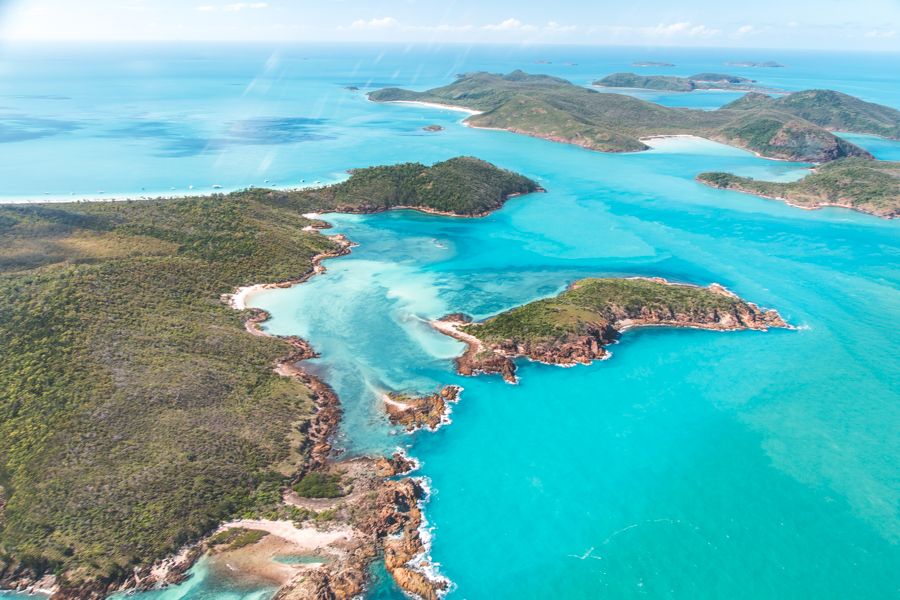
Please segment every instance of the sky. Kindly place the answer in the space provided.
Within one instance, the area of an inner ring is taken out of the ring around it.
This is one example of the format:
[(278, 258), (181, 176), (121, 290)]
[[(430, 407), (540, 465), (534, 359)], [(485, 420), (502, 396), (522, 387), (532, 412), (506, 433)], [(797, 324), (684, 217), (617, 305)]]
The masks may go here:
[(324, 41), (393, 42), (629, 45), (648, 46), (729, 47), (900, 51), (900, 0), (541, 0), (274, 0), (233, 2), (229, 0), (0, 0), (0, 40), (167, 41), (215, 40), (320, 42)]

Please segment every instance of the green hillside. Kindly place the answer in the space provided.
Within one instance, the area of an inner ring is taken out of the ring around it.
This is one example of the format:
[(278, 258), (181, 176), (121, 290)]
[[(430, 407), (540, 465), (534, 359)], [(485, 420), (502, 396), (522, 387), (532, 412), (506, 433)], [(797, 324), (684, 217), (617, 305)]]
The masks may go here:
[(900, 216), (900, 162), (875, 161), (852, 158), (848, 158), (821, 165), (811, 174), (796, 182), (785, 183), (761, 181), (725, 173), (703, 173), (698, 176), (698, 180), (714, 187), (735, 190), (767, 197), (782, 199), (793, 204), (809, 208), (815, 208), (831, 205), (841, 206), (892, 219)]
[[(709, 138), (753, 151), (767, 157), (812, 162), (825, 162), (847, 156), (871, 157), (868, 152), (835, 136), (829, 131), (840, 113), (848, 131), (873, 132), (872, 122), (876, 114), (889, 126), (900, 127), (900, 121), (891, 109), (859, 101), (849, 102), (841, 95), (821, 98), (816, 105), (802, 110), (788, 102), (796, 93), (777, 100), (755, 93), (719, 110), (707, 111), (666, 107), (622, 94), (605, 93), (575, 85), (559, 78), (516, 71), (506, 75), (474, 73), (461, 76), (452, 84), (422, 92), (388, 88), (370, 93), (372, 101), (428, 101), (483, 111), (466, 119), (471, 126), (498, 128), (561, 142), (576, 144), (600, 151), (628, 152), (647, 148), (639, 139), (656, 135), (691, 134)], [(718, 77), (723, 75), (709, 73), (698, 76)]]
[(4, 354), (0, 366), (0, 579), (54, 572), (69, 591), (83, 584), (95, 591), (210, 531), (220, 522), (269, 500), (305, 462), (304, 430), (314, 410), (310, 392), (300, 381), (275, 375), (273, 364), (293, 350), (286, 341), (247, 334), (243, 322), (248, 316), (226, 306), (219, 297), (245, 284), (295, 280), (311, 272), (313, 256), (339, 249), (337, 243), (307, 227), (316, 223), (301, 215), (313, 211), (374, 211), (402, 205), (474, 215), (499, 207), (508, 195), (538, 189), (530, 180), (469, 157), (427, 166), (412, 164), (356, 170), (346, 182), (321, 189), (290, 192), (255, 189), (226, 195), (146, 201), (0, 205), (0, 333)]

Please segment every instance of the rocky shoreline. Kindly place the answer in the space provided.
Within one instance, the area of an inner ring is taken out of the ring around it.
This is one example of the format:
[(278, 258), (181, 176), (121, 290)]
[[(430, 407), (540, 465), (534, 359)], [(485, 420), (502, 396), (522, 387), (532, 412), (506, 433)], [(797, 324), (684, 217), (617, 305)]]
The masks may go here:
[[(300, 378), (312, 391), (316, 408), (315, 415), (304, 431), (306, 437), (302, 448), (309, 451), (308, 465), (294, 479), (312, 473), (343, 472), (353, 491), (345, 497), (337, 498), (329, 510), (335, 510), (335, 522), (353, 529), (353, 543), (337, 554), (338, 559), (311, 569), (301, 569), (295, 579), (282, 587), (275, 600), (326, 599), (343, 600), (357, 597), (366, 590), (369, 564), (382, 555), (387, 570), (404, 592), (425, 600), (436, 600), (449, 586), (448, 580), (431, 574), (427, 557), (428, 548), (421, 534), (424, 521), (422, 510), (427, 494), (421, 478), (403, 477), (419, 465), (399, 452), (390, 457), (366, 458), (342, 461), (336, 457), (331, 441), (338, 428), (342, 414), (338, 396), (328, 384), (307, 372), (298, 363), (318, 356), (306, 340), (296, 337), (285, 338), (296, 350), (276, 365), (278, 374)], [(448, 386), (437, 394), (415, 399), (403, 412), (405, 421), (435, 428), (446, 418), (447, 403), (457, 400), (459, 388)], [(341, 245), (338, 252), (316, 256), (311, 273), (301, 279), (274, 287), (286, 287), (307, 281), (311, 276), (326, 271), (320, 260), (349, 253), (354, 244), (342, 236), (331, 236)], [(265, 311), (254, 309), (245, 326), (253, 335), (268, 335), (257, 327), (270, 317)]]
[[(611, 319), (606, 322), (589, 323), (581, 332), (560, 336), (550, 341), (510, 339), (486, 342), (472, 334), (467, 328), (474, 324), (470, 317), (458, 313), (449, 315), (430, 323), (435, 329), (466, 344), (466, 351), (455, 360), (458, 374), (466, 376), (481, 374), (500, 374), (507, 383), (517, 383), (515, 359), (520, 358), (557, 366), (575, 366), (609, 358), (610, 354), (606, 347), (617, 342), (625, 331), (638, 327), (675, 327), (723, 331), (754, 330), (765, 331), (771, 328), (791, 328), (776, 311), (760, 309), (757, 305), (740, 301), (731, 312), (711, 312), (700, 317), (645, 307), (638, 308), (619, 306), (612, 307)], [(734, 294), (717, 283), (705, 288), (670, 282), (661, 278), (631, 278), (673, 286), (682, 286), (704, 290), (730, 299), (741, 300)]]
[[(279, 375), (300, 379), (311, 391), (316, 413), (302, 428), (304, 439), (298, 451), (309, 453), (306, 465), (293, 477), (296, 482), (307, 474), (340, 471), (346, 475), (351, 493), (335, 499), (327, 509), (330, 521), (300, 528), (290, 521), (267, 522), (300, 535), (320, 534), (339, 529), (348, 531), (348, 536), (335, 536), (337, 541), (315, 549), (329, 559), (321, 563), (297, 566), (291, 579), (283, 585), (276, 596), (277, 600), (349, 600), (360, 596), (367, 587), (369, 565), (380, 557), (384, 559), (387, 570), (406, 594), (425, 600), (437, 600), (449, 587), (449, 581), (435, 574), (429, 563), (422, 508), (428, 496), (424, 479), (406, 476), (419, 465), (400, 452), (390, 457), (366, 457), (342, 462), (331, 444), (342, 416), (339, 398), (329, 385), (301, 367), (298, 363), (319, 356), (306, 340), (292, 336), (280, 338), (292, 346), (292, 352), (273, 366)], [(24, 570), (14, 569), (0, 572), (0, 589), (46, 594), (53, 600), (102, 600), (117, 592), (131, 593), (158, 589), (183, 582), (192, 566), (204, 555), (215, 555), (215, 532), (200, 541), (187, 545), (175, 555), (135, 570), (125, 578), (89, 582), (81, 586), (62, 588), (51, 574), (37, 579)], [(249, 311), (244, 327), (251, 335), (268, 336), (259, 326), (271, 317), (265, 311), (246, 307), (244, 303), (248, 290), (290, 287), (308, 281), (312, 276), (325, 272), (322, 260), (347, 255), (355, 244), (342, 235), (328, 236), (339, 245), (336, 250), (314, 256), (310, 272), (293, 280), (244, 288), (221, 298), (234, 309)], [(433, 429), (446, 419), (447, 403), (456, 401), (460, 389), (450, 385), (436, 395), (415, 399), (408, 409), (406, 418)], [(217, 532), (245, 526), (244, 521), (222, 525)], [(323, 222), (313, 225), (314, 230), (331, 227)]]
[(450, 404), (458, 402), (462, 388), (455, 386), (446, 386), (438, 392), (429, 395), (414, 397), (406, 394), (392, 393), (386, 394), (384, 398), (385, 409), (391, 424), (404, 426), (409, 433), (423, 428), (434, 432), (443, 425), (449, 423)]

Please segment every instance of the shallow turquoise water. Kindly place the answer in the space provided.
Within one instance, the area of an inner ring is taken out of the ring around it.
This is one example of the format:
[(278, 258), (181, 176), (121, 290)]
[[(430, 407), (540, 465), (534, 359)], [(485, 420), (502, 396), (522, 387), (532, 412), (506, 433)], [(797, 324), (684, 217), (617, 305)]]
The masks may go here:
[(216, 571), (206, 558), (201, 558), (192, 568), (189, 573), (189, 577), (184, 583), (161, 590), (147, 592), (136, 594), (119, 594), (111, 596), (109, 600), (123, 600), (127, 598), (139, 598), (143, 600), (266, 600), (274, 595), (278, 588), (256, 582), (250, 581), (236, 581), (224, 574)]
[[(677, 75), (722, 68), (722, 61), (774, 58), (675, 52), (672, 57), (621, 49), (439, 49), (375, 52), (359, 49), (283, 51), (277, 55), (256, 49), (227, 64), (211, 50), (152, 55), (137, 67), (94, 67), (126, 91), (126, 100), (92, 102), (109, 94), (89, 79), (69, 94), (91, 122), (71, 132), (0, 145), (0, 173), (7, 196), (41, 194), (28, 168), (11, 169), (13, 155), (44, 154), (51, 168), (47, 186), (127, 193), (201, 181), (229, 186), (338, 178), (347, 167), (473, 154), (536, 178), (550, 191), (513, 200), (492, 216), (475, 220), (434, 217), (406, 211), (370, 216), (327, 215), (329, 222), (361, 245), (349, 256), (327, 262), (328, 272), (302, 286), (259, 294), (251, 302), (272, 312), (271, 333), (304, 335), (323, 356), (313, 363), (340, 394), (346, 414), (337, 443), (350, 455), (405, 447), (420, 460), (434, 490), (426, 512), (434, 530), (432, 556), (463, 598), (882, 598), (900, 593), (900, 364), (896, 329), (900, 311), (900, 231), (895, 223), (839, 209), (805, 211), (771, 201), (700, 186), (692, 178), (703, 170), (728, 170), (759, 178), (789, 180), (804, 174), (806, 165), (769, 161), (715, 143), (676, 138), (645, 154), (606, 155), (510, 134), (462, 128), (459, 113), (370, 103), (342, 86), (370, 81), (426, 87), (448, 81), (458, 70), (524, 68), (566, 75), (583, 84), (609, 71), (628, 70), (631, 60), (675, 59)], [(524, 363), (518, 387), (493, 378), (459, 378), (451, 367), (461, 345), (432, 331), (424, 321), (457, 310), (481, 317), (556, 291), (584, 275), (656, 275), (699, 284), (720, 282), (749, 300), (778, 309), (799, 330), (731, 333), (648, 329), (627, 333), (609, 361), (569, 370)], [(783, 70), (749, 70), (765, 85), (832, 87), (900, 107), (900, 82), (889, 57), (796, 55), (776, 58), (790, 66)], [(378, 400), (382, 390), (428, 391), (449, 382), (466, 387), (448, 428), (410, 437), (388, 428)], [(268, 597), (270, 590), (244, 590), (199, 568), (193, 580), (148, 599)], [(138, 110), (169, 126), (146, 136), (96, 137), (118, 119), (132, 124)], [(900, 143), (853, 136), (882, 159), (900, 156)], [(220, 140), (191, 155), (191, 127)], [(376, 565), (379, 583), (370, 597), (397, 598), (397, 592)], [(123, 84), (142, 72), (158, 83), (141, 94)], [(296, 139), (260, 145), (259, 137), (286, 128)], [(670, 99), (709, 108), (708, 94)], [(42, 79), (32, 86), (60, 93), (71, 81), (51, 85)], [(247, 81), (268, 60), (268, 73), (247, 90)], [(419, 128), (430, 123), (444, 124), (446, 132), (425, 135)], [(271, 120), (234, 125), (250, 114)], [(237, 132), (221, 143), (224, 122)], [(100, 154), (72, 155), (75, 148), (93, 148)], [(41, 111), (55, 101), (31, 101)], [(534, 65), (547, 55), (554, 64)]]

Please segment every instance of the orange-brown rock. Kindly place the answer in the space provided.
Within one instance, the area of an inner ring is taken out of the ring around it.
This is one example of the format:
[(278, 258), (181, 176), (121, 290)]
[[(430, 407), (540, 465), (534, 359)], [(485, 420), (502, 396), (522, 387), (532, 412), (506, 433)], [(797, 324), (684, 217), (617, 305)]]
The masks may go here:
[(405, 426), (408, 431), (424, 428), (434, 431), (444, 423), (449, 413), (449, 404), (458, 400), (460, 389), (456, 386), (447, 386), (438, 392), (430, 395), (415, 397), (402, 394), (392, 393), (388, 394), (385, 403), (385, 409), (392, 424)]

